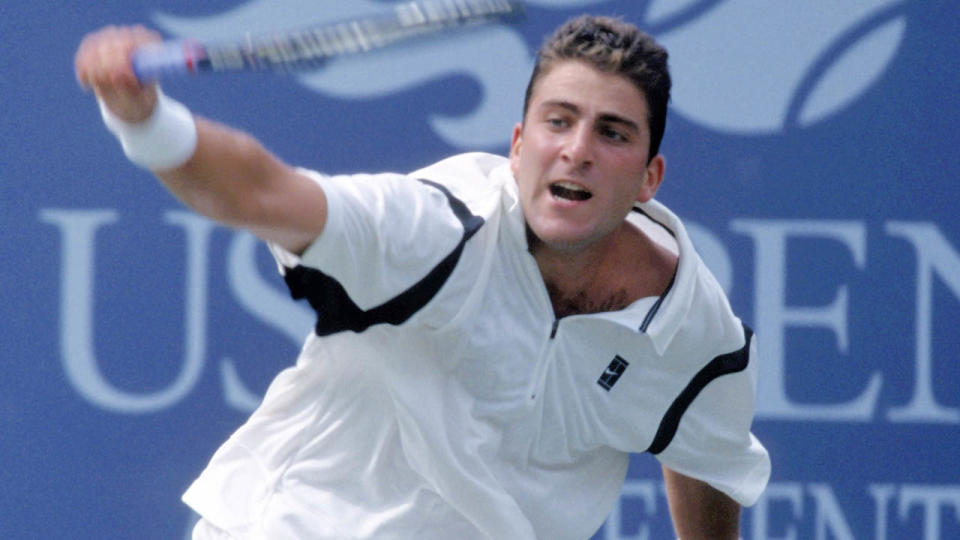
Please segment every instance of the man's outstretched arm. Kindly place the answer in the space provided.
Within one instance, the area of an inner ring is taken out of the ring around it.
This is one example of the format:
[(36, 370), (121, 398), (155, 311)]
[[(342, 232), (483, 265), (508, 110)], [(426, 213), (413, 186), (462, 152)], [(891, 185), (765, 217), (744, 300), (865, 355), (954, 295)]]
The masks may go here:
[[(301, 253), (321, 232), (326, 220), (326, 199), (322, 190), (316, 183), (275, 157), (249, 134), (200, 118), (191, 118), (197, 135), (193, 151), (172, 166), (148, 167), (176, 197), (197, 212), (227, 225), (245, 228), (265, 240), (274, 242), (295, 253)], [(94, 92), (102, 104), (122, 126), (132, 126), (134, 130), (149, 123), (158, 107), (158, 90), (155, 84), (142, 85), (133, 73), (130, 57), (137, 46), (161, 39), (158, 34), (141, 27), (125, 28), (109, 27), (86, 36), (75, 55), (75, 68), (79, 83)]]

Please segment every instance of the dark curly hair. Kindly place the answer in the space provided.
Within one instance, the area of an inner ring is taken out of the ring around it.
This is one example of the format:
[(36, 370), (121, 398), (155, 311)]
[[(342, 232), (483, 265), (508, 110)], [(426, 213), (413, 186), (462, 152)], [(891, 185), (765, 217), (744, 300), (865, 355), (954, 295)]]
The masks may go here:
[(603, 72), (622, 75), (630, 80), (645, 96), (648, 112), (648, 126), (650, 133), (650, 142), (648, 160), (657, 155), (664, 134), (671, 83), (667, 62), (668, 52), (650, 36), (633, 25), (612, 17), (584, 15), (569, 20), (548, 37), (537, 53), (536, 63), (526, 90), (523, 112), (525, 118), (536, 82), (558, 62), (569, 60), (582, 61)]

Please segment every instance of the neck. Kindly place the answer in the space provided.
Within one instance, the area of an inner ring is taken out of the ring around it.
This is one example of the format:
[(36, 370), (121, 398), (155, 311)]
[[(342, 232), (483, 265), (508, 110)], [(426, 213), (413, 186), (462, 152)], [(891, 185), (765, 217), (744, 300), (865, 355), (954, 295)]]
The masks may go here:
[(571, 315), (621, 310), (640, 298), (662, 294), (672, 277), (676, 267), (676, 257), (631, 225), (625, 223), (622, 227), (590, 248), (573, 251), (553, 248), (539, 240), (528, 228), (528, 244), (543, 277), (556, 317)]
[(614, 234), (583, 250), (556, 249), (542, 242), (528, 230), (530, 250), (538, 265), (556, 316), (561, 317), (570, 315), (620, 310), (636, 299), (624, 279), (626, 272), (616, 272), (621, 265), (617, 262), (619, 247)]

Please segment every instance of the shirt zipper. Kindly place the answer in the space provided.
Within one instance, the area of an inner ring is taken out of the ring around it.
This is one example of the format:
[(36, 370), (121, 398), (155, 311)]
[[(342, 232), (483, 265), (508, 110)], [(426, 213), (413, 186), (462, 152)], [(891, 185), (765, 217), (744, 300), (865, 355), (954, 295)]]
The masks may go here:
[(560, 320), (559, 318), (554, 318), (547, 340), (538, 359), (534, 376), (531, 382), (531, 387), (527, 393), (529, 404), (535, 403), (542, 390), (545, 383), (546, 373), (553, 355), (553, 350), (556, 342), (555, 338), (557, 333)]

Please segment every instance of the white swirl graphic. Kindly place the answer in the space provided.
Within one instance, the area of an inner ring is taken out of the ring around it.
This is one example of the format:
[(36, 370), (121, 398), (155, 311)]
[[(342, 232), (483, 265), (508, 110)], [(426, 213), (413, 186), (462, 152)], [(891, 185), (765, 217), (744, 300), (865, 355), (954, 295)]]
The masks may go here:
[[(673, 111), (703, 127), (730, 134), (771, 135), (796, 126), (802, 128), (836, 114), (856, 100), (880, 78), (896, 54), (905, 32), (905, 17), (894, 9), (905, 0), (811, 0), (804, 2), (772, 2), (768, 0), (650, 0), (644, 14), (634, 13), (670, 51), (675, 84), (672, 103)], [(447, 77), (462, 74), (479, 84), (482, 95), (470, 112), (457, 116), (429, 113), (428, 122), (436, 134), (450, 145), (463, 149), (502, 148), (519, 116), (523, 91), (532, 65), (532, 52), (517, 29), (507, 25), (490, 25), (459, 31), (433, 39), (333, 61), (323, 68), (299, 74), (298, 82), (319, 93), (341, 99), (376, 99)], [(371, 0), (252, 0), (232, 9), (212, 16), (180, 17), (159, 12), (152, 19), (163, 29), (176, 36), (206, 39), (235, 39), (239, 28), (254, 33), (300, 26), (306, 22), (319, 24), (383, 11), (384, 3)], [(526, 0), (529, 6), (560, 10), (605, 4), (619, 6), (623, 3), (600, 0)]]
[[(704, 10), (686, 23), (658, 34), (658, 38), (670, 51), (672, 72), (675, 82), (673, 101), (674, 110), (697, 124), (720, 131), (741, 134), (771, 134), (793, 126), (806, 127), (838, 112), (862, 95), (886, 70), (902, 41), (906, 26), (905, 17), (892, 10), (903, 0), (884, 0), (777, 2), (766, 0), (729, 0), (722, 2), (698, 2)], [(697, 0), (654, 0), (648, 7), (647, 23), (653, 25), (687, 10), (697, 11)]]

